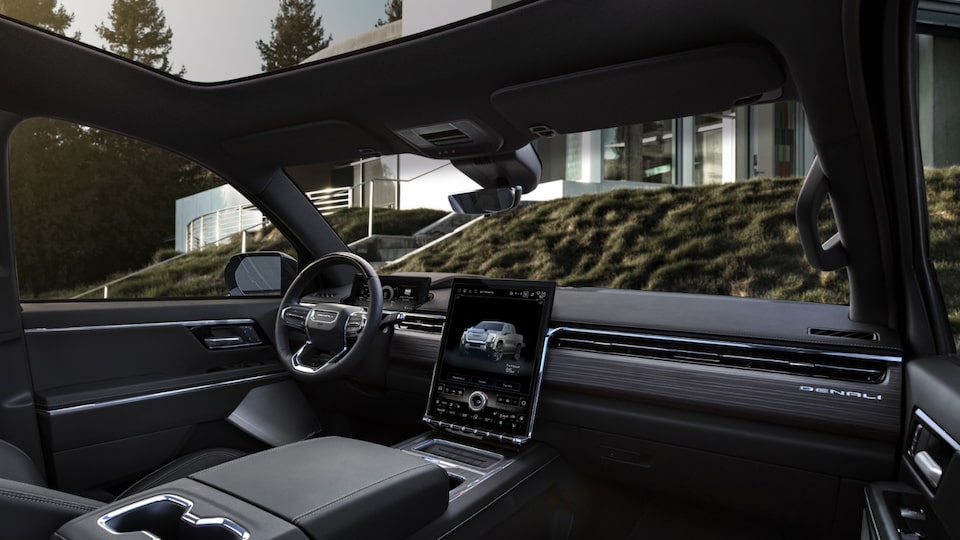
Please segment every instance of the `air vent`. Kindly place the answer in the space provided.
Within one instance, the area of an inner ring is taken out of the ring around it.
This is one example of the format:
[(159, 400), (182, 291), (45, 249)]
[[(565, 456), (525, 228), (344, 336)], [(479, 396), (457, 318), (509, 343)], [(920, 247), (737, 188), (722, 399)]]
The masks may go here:
[(767, 371), (858, 382), (882, 382), (887, 369), (883, 360), (866, 358), (862, 355), (728, 342), (714, 342), (703, 340), (625, 334), (615, 333), (566, 331), (556, 335), (551, 346), (562, 348), (661, 360), (693, 363)]
[(406, 313), (403, 320), (398, 323), (397, 327), (401, 329), (417, 331), (436, 334), (442, 333), (445, 317), (438, 315), (433, 315), (410, 313)]
[(879, 338), (876, 333), (860, 331), (853, 331), (832, 329), (812, 328), (808, 330), (810, 335), (830, 337), (853, 339), (869, 341), (877, 341)]
[(423, 139), (436, 146), (447, 146), (467, 143), (471, 141), (470, 136), (455, 128), (433, 132), (421, 132), (420, 135)]

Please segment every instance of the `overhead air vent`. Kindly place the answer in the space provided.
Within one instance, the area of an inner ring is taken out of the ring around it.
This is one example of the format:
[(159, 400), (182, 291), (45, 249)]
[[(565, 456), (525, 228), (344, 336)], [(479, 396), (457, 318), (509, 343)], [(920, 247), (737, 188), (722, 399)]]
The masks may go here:
[(446, 146), (458, 144), (464, 144), (471, 141), (470, 137), (465, 133), (455, 128), (432, 132), (426, 132), (420, 133), (420, 136), (427, 141), (437, 146)]
[(398, 322), (397, 327), (401, 329), (417, 331), (436, 334), (442, 333), (445, 317), (440, 315), (435, 315), (411, 313), (405, 313), (402, 321)]
[(494, 153), (499, 149), (502, 143), (502, 139), (494, 133), (486, 131), (473, 121), (463, 119), (440, 123), (403, 129), (394, 132), (425, 155), (437, 158), (458, 158), (476, 155), (484, 155)]
[(886, 373), (886, 360), (870, 357), (870, 355), (730, 342), (720, 342), (672, 337), (570, 330), (558, 333), (551, 346), (599, 353), (623, 355), (649, 359), (683, 362), (776, 372), (841, 380), (873, 383), (882, 382)]
[(831, 329), (813, 328), (809, 328), (809, 335), (853, 339), (871, 341), (877, 341), (879, 338), (877, 334), (872, 332)]

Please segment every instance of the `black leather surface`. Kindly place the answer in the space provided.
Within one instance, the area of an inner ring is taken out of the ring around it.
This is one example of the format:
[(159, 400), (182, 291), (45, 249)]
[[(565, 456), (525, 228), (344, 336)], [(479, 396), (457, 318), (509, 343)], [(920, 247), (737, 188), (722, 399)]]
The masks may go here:
[(326, 437), (293, 444), (258, 453), (194, 474), (190, 478), (226, 492), (288, 520), (301, 528), (312, 538), (404, 538), (442, 514), (448, 503), (448, 477), (440, 467), (395, 449), (361, 441), (336, 437)]
[(41, 486), (45, 486), (46, 482), (41, 472), (34, 462), (19, 448), (7, 442), (0, 440), (0, 478)]
[(195, 452), (181, 457), (156, 470), (129, 487), (116, 498), (119, 499), (183, 477), (246, 455), (246, 453), (235, 449), (217, 448)]
[(64, 523), (101, 506), (101, 502), (68, 494), (38, 486), (0, 478), (0, 537), (19, 540), (47, 539)]
[[(208, 518), (222, 518), (230, 520), (248, 533), (250, 540), (307, 540), (303, 532), (287, 521), (212, 488), (188, 479), (180, 479), (115, 502), (72, 520), (59, 529), (52, 538), (59, 540), (96, 540), (113, 538), (119, 540), (146, 540), (148, 536), (135, 530), (148, 530), (165, 540), (186, 539), (236, 539), (240, 536), (230, 534), (216, 522), (193, 526), (187, 522)], [(181, 512), (163, 512), (146, 505), (137, 510), (130, 506), (160, 495), (176, 496), (192, 503), (189, 512), (194, 519), (184, 519)], [(115, 535), (97, 523), (100, 517), (126, 508), (125, 518), (107, 524), (110, 529), (129, 531), (122, 535)], [(7, 536), (0, 528), (0, 536), (3, 540), (21, 537)]]

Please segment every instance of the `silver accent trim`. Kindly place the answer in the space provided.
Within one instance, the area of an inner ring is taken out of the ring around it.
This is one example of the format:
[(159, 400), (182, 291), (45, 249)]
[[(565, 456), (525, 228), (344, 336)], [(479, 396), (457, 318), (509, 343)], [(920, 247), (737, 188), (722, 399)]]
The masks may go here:
[(913, 460), (920, 473), (930, 482), (934, 489), (937, 488), (942, 477), (942, 468), (930, 454), (925, 450), (917, 453), (913, 456)]
[[(464, 482), (449, 492), (449, 502), (469, 491), (490, 477), (514, 463), (513, 459), (485, 450), (435, 437), (421, 436), (395, 446), (405, 453), (416, 456), (441, 467), (450, 475), (462, 478)], [(436, 444), (464, 449), (497, 459), (497, 463), (485, 469), (479, 469), (452, 459), (426, 453), (420, 450), (432, 444)]]
[(23, 332), (27, 334), (40, 333), (51, 333), (74, 332), (104, 330), (125, 329), (161, 327), (175, 327), (180, 326), (184, 327), (207, 326), (232, 325), (257, 324), (254, 319), (244, 318), (246, 319), (225, 319), (219, 320), (213, 319), (189, 321), (175, 321), (140, 323), (110, 324), (51, 328), (46, 327), (30, 328), (25, 328)]
[(226, 387), (252, 382), (264, 381), (286, 377), (287, 373), (271, 373), (238, 379), (159, 392), (109, 400), (86, 404), (70, 406), (47, 410), (42, 410), (38, 412), (51, 416), (56, 416), (120, 405), (124, 405), (149, 400), (163, 398), (212, 389)]
[(565, 326), (556, 328), (555, 330), (588, 335), (633, 338), (657, 340), (676, 343), (689, 343), (701, 345), (714, 346), (718, 345), (747, 350), (757, 350), (777, 352), (784, 352), (802, 354), (811, 354), (868, 360), (878, 360), (891, 363), (902, 363), (902, 358), (898, 356), (864, 353), (842, 352), (800, 347), (780, 345), (762, 345), (742, 342), (673, 336), (605, 330), (585, 329)]
[(97, 524), (106, 531), (114, 535), (121, 535), (139, 532), (154, 540), (163, 540), (155, 535), (144, 530), (119, 532), (110, 526), (111, 521), (126, 514), (157, 503), (170, 502), (185, 509), (179, 519), (194, 527), (219, 527), (227, 530), (239, 540), (249, 540), (250, 534), (245, 528), (229, 518), (217, 517), (202, 518), (191, 513), (194, 505), (193, 501), (176, 495), (162, 494), (135, 502), (103, 515), (97, 520)]
[(957, 452), (960, 452), (960, 444), (954, 439), (929, 416), (922, 409), (918, 408), (914, 411), (914, 414), (926, 427), (932, 431)]
[[(468, 398), (467, 403), (469, 409), (476, 412), (483, 410), (486, 405), (488, 400), (486, 394), (481, 391), (477, 390), (477, 391), (472, 392)], [(480, 405), (474, 407), (473, 400), (475, 396), (480, 398)], [(476, 434), (476, 429), (472, 431)]]

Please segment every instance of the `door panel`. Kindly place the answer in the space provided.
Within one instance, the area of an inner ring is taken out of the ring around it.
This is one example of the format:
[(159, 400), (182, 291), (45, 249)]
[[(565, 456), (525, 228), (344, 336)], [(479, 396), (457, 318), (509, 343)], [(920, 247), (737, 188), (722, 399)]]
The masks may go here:
[(867, 511), (864, 522), (864, 531), (873, 539), (885, 540), (909, 537), (936, 539), (960, 538), (960, 515), (956, 511), (960, 506), (960, 406), (960, 360), (952, 356), (913, 359), (905, 364), (906, 391), (905, 429), (901, 455), (901, 482), (874, 484), (867, 489)]
[(31, 369), (39, 423), (51, 484), (73, 492), (118, 487), (184, 453), (203, 447), (244, 445), (248, 450), (262, 447), (223, 422), (253, 388), (289, 379), (273, 351), (273, 326), (278, 300), (274, 299), (225, 299), (75, 303), (33, 303), (22, 306), (25, 343)]

